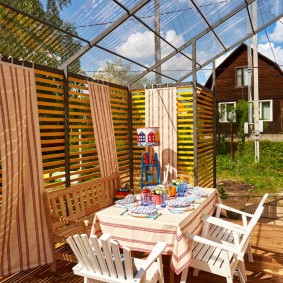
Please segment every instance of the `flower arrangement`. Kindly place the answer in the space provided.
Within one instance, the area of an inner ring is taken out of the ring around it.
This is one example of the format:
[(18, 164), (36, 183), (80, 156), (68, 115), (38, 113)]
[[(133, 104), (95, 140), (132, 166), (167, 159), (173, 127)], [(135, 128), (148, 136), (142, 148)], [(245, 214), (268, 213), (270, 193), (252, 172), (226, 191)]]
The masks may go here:
[(152, 190), (153, 193), (157, 195), (159, 195), (163, 194), (164, 188), (164, 186), (162, 185), (159, 185), (155, 186)]
[(172, 180), (172, 185), (176, 185), (176, 186), (180, 184), (181, 183), (183, 183), (183, 180), (179, 179), (174, 179), (176, 180)]

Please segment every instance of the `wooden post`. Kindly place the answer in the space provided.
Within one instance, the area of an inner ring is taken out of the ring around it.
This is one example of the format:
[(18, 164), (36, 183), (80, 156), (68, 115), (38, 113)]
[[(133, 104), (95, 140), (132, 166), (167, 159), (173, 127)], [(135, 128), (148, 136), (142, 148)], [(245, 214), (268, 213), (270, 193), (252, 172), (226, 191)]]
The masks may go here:
[(70, 140), (69, 135), (70, 137), (69, 115), (69, 95), (68, 76), (68, 68), (67, 66), (64, 70), (64, 141), (65, 161), (65, 187), (70, 187)]
[(198, 186), (198, 152), (198, 131), (197, 124), (198, 126), (197, 115), (197, 83), (196, 64), (196, 44), (195, 40), (192, 44), (192, 65), (193, 85), (193, 135), (194, 155), (194, 186)]

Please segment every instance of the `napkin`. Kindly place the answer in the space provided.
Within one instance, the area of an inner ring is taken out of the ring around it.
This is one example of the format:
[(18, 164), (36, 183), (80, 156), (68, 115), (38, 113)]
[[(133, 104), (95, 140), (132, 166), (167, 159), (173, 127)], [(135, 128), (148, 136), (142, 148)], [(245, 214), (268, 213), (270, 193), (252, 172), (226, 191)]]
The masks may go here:
[(124, 199), (115, 201), (116, 204), (122, 204), (122, 205), (134, 203), (136, 201), (136, 197), (132, 194), (128, 194), (130, 195), (127, 195)]
[(180, 198), (176, 198), (178, 199), (168, 200), (166, 202), (167, 206), (174, 208), (181, 208), (190, 206), (191, 201), (187, 200), (183, 198), (182, 199)]
[(156, 208), (152, 208), (141, 206), (132, 206), (131, 208), (130, 206), (128, 213), (142, 214), (149, 215), (153, 215), (157, 214), (157, 210)]

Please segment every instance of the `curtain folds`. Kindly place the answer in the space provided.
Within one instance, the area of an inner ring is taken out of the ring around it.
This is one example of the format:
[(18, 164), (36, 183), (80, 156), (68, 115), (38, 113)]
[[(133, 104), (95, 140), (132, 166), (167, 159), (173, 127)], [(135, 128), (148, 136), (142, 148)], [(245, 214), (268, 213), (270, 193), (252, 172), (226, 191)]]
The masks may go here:
[(110, 102), (109, 87), (107, 86), (91, 82), (89, 82), (89, 87), (90, 105), (92, 117), (95, 138), (97, 149), (101, 174), (102, 178), (118, 172), (119, 173), (114, 131), (111, 108)]
[(169, 171), (168, 180), (176, 179), (177, 175), (177, 112), (176, 87), (169, 87), (171, 88), (153, 89), (145, 89), (145, 111), (146, 127), (160, 127), (160, 146), (154, 148), (158, 155), (160, 162), (160, 173), (166, 171), (166, 167), (169, 163)]
[(0, 62), (0, 137), (3, 193), (2, 196), (2, 204), (0, 208), (0, 276), (11, 274), (20, 271), (28, 269), (51, 262), (52, 258), (43, 200), (43, 195), (44, 187), (39, 125), (37, 102), (37, 98), (35, 90), (35, 85), (34, 70), (27, 68), (13, 65), (8, 63)]

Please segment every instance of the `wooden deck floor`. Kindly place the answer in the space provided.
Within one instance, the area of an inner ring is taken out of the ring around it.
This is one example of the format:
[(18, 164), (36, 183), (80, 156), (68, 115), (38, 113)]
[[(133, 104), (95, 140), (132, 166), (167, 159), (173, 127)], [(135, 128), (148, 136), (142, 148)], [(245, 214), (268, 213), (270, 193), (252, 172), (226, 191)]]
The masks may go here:
[[(253, 232), (251, 241), (254, 255), (254, 263), (247, 263), (246, 266), (248, 278), (248, 282), (253, 283), (283, 283), (283, 226), (263, 223), (258, 223)], [(82, 283), (83, 281), (80, 277), (73, 275), (72, 270), (73, 264), (66, 262), (58, 261), (58, 270), (56, 274), (52, 273), (48, 266), (39, 267), (32, 270), (19, 273), (9, 277), (0, 279), (0, 282), (7, 283), (57, 283), (61, 282), (72, 283)], [(226, 282), (225, 278), (209, 274), (204, 272), (200, 272), (198, 277), (192, 277), (192, 270), (190, 270), (187, 282), (200, 283), (224, 283)], [(169, 282), (169, 278), (170, 274), (169, 269), (169, 257), (164, 257), (164, 264), (165, 282)], [(240, 281), (235, 276), (234, 283), (238, 283)], [(174, 282), (179, 282), (179, 277), (176, 276)]]

